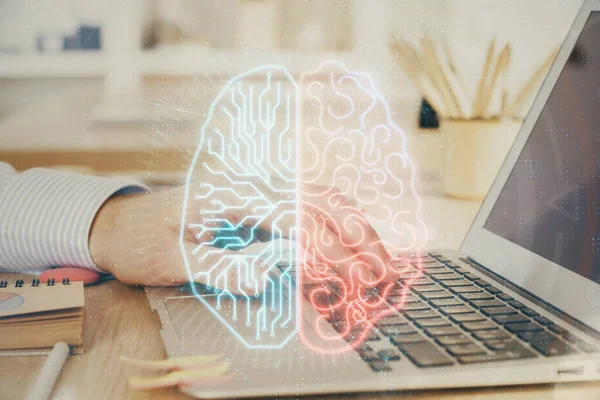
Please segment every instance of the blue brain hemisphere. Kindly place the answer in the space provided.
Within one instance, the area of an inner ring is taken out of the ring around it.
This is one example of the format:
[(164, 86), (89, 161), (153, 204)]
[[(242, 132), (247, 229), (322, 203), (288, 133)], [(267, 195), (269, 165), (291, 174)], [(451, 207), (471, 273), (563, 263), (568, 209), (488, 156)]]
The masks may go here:
[[(187, 177), (180, 243), (191, 282), (204, 282), (205, 288), (192, 285), (195, 295), (218, 316), (221, 321), (249, 347), (279, 347), (296, 333), (298, 311), (295, 284), (285, 268), (280, 270), (277, 265), (290, 256), (286, 253), (294, 250), (284, 244), (263, 246), (257, 255), (243, 251), (252, 242), (295, 236), (299, 204), (299, 186), (297, 162), (297, 87), (295, 82), (283, 67), (269, 66), (255, 69), (230, 80), (212, 104), (208, 117), (200, 132), (200, 143)], [(206, 292), (213, 292), (208, 298)]]

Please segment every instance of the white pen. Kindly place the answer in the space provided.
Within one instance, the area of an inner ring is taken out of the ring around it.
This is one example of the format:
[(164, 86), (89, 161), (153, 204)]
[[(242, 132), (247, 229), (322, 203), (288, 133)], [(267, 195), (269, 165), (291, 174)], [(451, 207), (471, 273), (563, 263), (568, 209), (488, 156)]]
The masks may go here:
[(30, 391), (26, 400), (45, 400), (49, 398), (52, 392), (55, 383), (70, 352), (69, 346), (63, 342), (58, 342), (54, 346), (42, 368), (40, 373)]

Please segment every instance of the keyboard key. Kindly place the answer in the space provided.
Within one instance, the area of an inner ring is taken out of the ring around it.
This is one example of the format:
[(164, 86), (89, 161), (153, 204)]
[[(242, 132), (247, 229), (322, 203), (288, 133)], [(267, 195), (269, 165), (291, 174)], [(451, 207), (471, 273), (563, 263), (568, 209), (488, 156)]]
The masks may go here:
[(447, 259), (442, 257), (443, 258), (437, 258), (438, 261), (445, 264), (450, 263), (451, 263), (451, 260)]
[(532, 332), (529, 331), (525, 332), (519, 332), (518, 337), (524, 341), (529, 342), (534, 339), (540, 340), (542, 339), (547, 340), (551, 340), (555, 338), (556, 336), (546, 331), (534, 331)]
[(424, 329), (425, 333), (426, 333), (431, 336), (445, 336), (458, 335), (462, 333), (456, 328), (451, 326), (443, 326), (441, 327), (435, 327)]
[(363, 340), (366, 342), (370, 342), (383, 340), (381, 339), (383, 338), (379, 335), (375, 333), (370, 333), (372, 334), (368, 334)]
[(458, 334), (460, 335), (444, 336), (436, 336), (435, 339), (440, 345), (445, 346), (474, 343), (473, 342), (473, 340), (469, 337), (463, 334)]
[(425, 285), (421, 286), (412, 286), (411, 288), (413, 291), (418, 293), (436, 291), (440, 291), (440, 287), (439, 287), (436, 285)]
[(482, 292), (482, 289), (476, 286), (472, 285), (465, 285), (467, 286), (463, 286), (453, 287), (449, 289), (452, 293), (456, 294), (465, 293), (469, 293)]
[(396, 296), (396, 295), (388, 297), (387, 302), (394, 305), (397, 304), (408, 303), (421, 302), (421, 299), (414, 295), (410, 294), (403, 296), (400, 294)]
[(442, 314), (447, 315), (451, 315), (463, 313), (470, 313), (474, 312), (474, 308), (467, 306), (450, 306), (448, 307), (440, 307), (439, 310)]
[(427, 300), (438, 299), (442, 299), (455, 298), (452, 294), (445, 291), (440, 291), (438, 292), (429, 292), (421, 293), (420, 295), (423, 299)]
[(424, 254), (400, 254), (399, 253), (398, 258), (402, 259), (406, 259), (410, 261), (411, 262), (421, 261), (422, 262), (436, 262), (438, 261), (434, 258), (428, 255)]
[(484, 363), (488, 363), (500, 361), (531, 358), (535, 358), (536, 356), (532, 351), (521, 346), (520, 348), (516, 348), (511, 350), (504, 351), (500, 351), (493, 353), (489, 354), (473, 355), (462, 356), (458, 358), (459, 362), (465, 364)]
[(497, 295), (503, 292), (502, 291), (502, 290), (496, 287), (493, 286), (489, 286), (485, 288), (486, 291), (492, 294)]
[(552, 324), (552, 321), (549, 319), (540, 315), (540, 316), (535, 317), (534, 320), (538, 323), (544, 326)]
[(485, 342), (485, 346), (491, 350), (501, 352), (505, 352), (513, 350), (521, 351), (526, 348), (520, 343), (515, 340), (496, 340), (498, 341)]
[(399, 297), (404, 296), (408, 297), (411, 293), (410, 288), (402, 286), (400, 283), (397, 283), (397, 286), (391, 289), (388, 293), (388, 297)]
[(415, 333), (417, 332), (414, 327), (413, 327), (409, 325), (401, 325), (397, 326), (385, 326), (380, 328), (380, 330), (385, 336), (392, 337), (397, 335)]
[(538, 316), (540, 314), (535, 311), (529, 308), (525, 307), (520, 310), (522, 313), (530, 317)]
[(405, 315), (412, 320), (418, 319), (429, 318), (435, 318), (440, 317), (438, 313), (432, 310), (423, 310), (421, 311), (409, 311), (405, 312)]
[(427, 303), (422, 302), (420, 303), (411, 303), (405, 304), (400, 307), (400, 310), (405, 311), (427, 310), (431, 308), (427, 305)]
[(525, 307), (526, 306), (522, 303), (516, 300), (512, 300), (508, 302), (509, 305), (517, 309), (520, 309)]
[(450, 273), (438, 274), (434, 274), (430, 275), (431, 278), (436, 281), (440, 281), (459, 280), (463, 280), (463, 279), (462, 275), (455, 273)]
[(500, 324), (512, 323), (523, 322), (528, 322), (532, 321), (528, 318), (522, 315), (518, 314), (511, 314), (509, 315), (497, 315), (492, 317), (492, 319), (496, 322)]
[(419, 367), (435, 367), (448, 366), (453, 364), (451, 360), (436, 347), (432, 343), (426, 342), (421, 342), (413, 344), (399, 346), (399, 349), (412, 361)]
[(404, 325), (408, 324), (408, 320), (405, 318), (399, 315), (390, 315), (392, 316), (387, 316), (382, 318), (376, 322), (376, 326), (378, 327), (387, 326), (391, 326)]
[(471, 272), (459, 266), (451, 267), (453, 266), (448, 265), (449, 268), (453, 268), (456, 273), (463, 274)]
[(518, 314), (518, 312), (513, 308), (505, 306), (501, 307), (499, 307), (485, 308), (481, 310), (482, 313), (487, 316), (499, 315)]
[(433, 281), (425, 277), (424, 277), (414, 279), (412, 278), (402, 279), (403, 284), (413, 286), (417, 286), (430, 285), (436, 283)]
[(403, 268), (400, 277), (399, 276), (398, 281), (403, 281), (411, 279), (417, 279), (424, 276), (421, 272), (416, 270), (412, 268), (409, 269)]
[(504, 353), (493, 353), (491, 354), (487, 354), (469, 355), (458, 357), (458, 361), (462, 364), (490, 363), (500, 361), (509, 360), (510, 358)]
[[(511, 348), (516, 345), (520, 345), (520, 343), (514, 340), (498, 339), (496, 340), (490, 340), (484, 341), (484, 345), (493, 351), (505, 351)], [(492, 331), (486, 331), (489, 332), (494, 332)]]
[(441, 318), (424, 318), (426, 319), (421, 319), (415, 320), (415, 324), (420, 327), (423, 328), (432, 327), (449, 326), (450, 324), (449, 322)]
[(483, 341), (497, 341), (502, 339), (506, 339), (510, 337), (509, 333), (499, 329), (494, 330), (489, 330), (477, 331), (472, 334), (477, 339)]
[[(461, 269), (461, 266), (453, 263), (447, 263), (446, 265), (447, 267), (455, 270), (456, 272), (459, 269)], [(466, 272), (468, 272), (467, 270)]]
[(534, 358), (536, 357), (535, 353), (531, 350), (527, 348), (522, 344), (515, 340), (510, 341), (505, 341), (506, 345), (504, 349), (500, 350), (496, 350), (496, 354), (500, 354), (507, 357), (506, 359), (515, 359)]
[(439, 282), (440, 285), (446, 288), (454, 288), (459, 287), (472, 286), (470, 282), (466, 280), (462, 279), (464, 280), (455, 280), (445, 281)]
[(467, 313), (465, 314), (459, 314), (451, 315), (450, 318), (451, 321), (459, 324), (463, 322), (470, 322), (486, 320), (487, 319), (483, 316), (479, 314), (475, 313)]
[(486, 354), (485, 350), (475, 344), (469, 344), (465, 345), (461, 345), (451, 346), (447, 347), (447, 351), (451, 354), (455, 356), (473, 355), (480, 354)]
[(441, 263), (438, 261), (434, 259), (430, 260), (427, 260), (415, 261), (410, 264), (417, 268), (420, 269), (427, 267), (430, 268), (436, 268), (445, 267), (445, 264)]
[(465, 305), (465, 304), (462, 300), (452, 297), (451, 298), (443, 299), (437, 299), (431, 300), (431, 304), (432, 304), (437, 307), (448, 306), (452, 306)]
[(506, 304), (498, 300), (492, 299), (494, 300), (471, 300), (470, 302), (474, 307), (479, 308), (503, 307)]
[(485, 292), (479, 292), (477, 293), (462, 293), (458, 296), (462, 299), (466, 301), (473, 300), (490, 300), (495, 298), (490, 294)]
[(462, 275), (469, 280), (473, 281), (476, 280), (480, 279), (481, 278), (477, 275), (471, 272), (468, 272)]
[(555, 333), (560, 335), (564, 335), (569, 333), (568, 330), (558, 325), (554, 324), (550, 324), (549, 326), (548, 324), (548, 329)]
[(496, 325), (489, 321), (478, 321), (474, 322), (465, 322), (460, 325), (466, 330), (471, 331), (488, 330), (493, 329), (498, 329), (497, 325)]
[(532, 347), (539, 351), (543, 355), (548, 357), (565, 355), (572, 354), (576, 354), (577, 352), (574, 347), (555, 337), (550, 339), (541, 337), (533, 337), (530, 342)]
[(390, 370), (390, 368), (385, 360), (373, 360), (373, 361), (369, 361), (368, 364), (373, 371), (376, 372), (385, 372)]
[(535, 323), (531, 322), (520, 322), (518, 323), (509, 323), (505, 325), (506, 329), (511, 332), (514, 333), (540, 331), (544, 329), (539, 325)]
[(377, 308), (369, 309), (365, 310), (368, 319), (371, 319), (377, 316), (380, 316), (377, 318), (382, 318), (382, 314), (385, 313), (386, 316), (392, 315), (396, 315), (397, 314), (392, 314), (393, 310), (393, 309), (389, 308), (386, 303), (385, 308)]
[(401, 357), (399, 352), (396, 351), (391, 349), (384, 349), (386, 350), (382, 350), (377, 353), (380, 358), (385, 361), (393, 361), (400, 360)]
[(390, 341), (395, 345), (408, 344), (412, 343), (423, 342), (425, 341), (425, 337), (420, 333), (410, 333), (406, 334), (398, 334), (400, 335), (390, 337)]
[[(360, 324), (352, 327), (348, 333), (346, 334), (345, 339), (350, 342), (353, 341), (359, 337), (362, 336), (365, 331), (364, 327)], [(363, 336), (362, 342), (373, 341), (377, 341), (382, 339), (377, 332), (373, 329), (369, 329), (364, 337)]]
[(482, 279), (478, 279), (473, 282), (478, 286), (479, 286), (483, 288), (487, 287), (491, 285), (490, 283)]
[(381, 361), (381, 360), (377, 353), (371, 349), (367, 349), (369, 350), (362, 350), (358, 351), (359, 355), (363, 360), (367, 362), (376, 361)]
[(450, 274), (453, 272), (444, 266), (434, 266), (432, 267), (423, 267), (423, 273), (428, 275), (437, 274), (443, 274), (445, 273)]
[(513, 300), (515, 299), (511, 296), (505, 293), (501, 293), (497, 294), (497, 296), (498, 298), (504, 301), (508, 301)]

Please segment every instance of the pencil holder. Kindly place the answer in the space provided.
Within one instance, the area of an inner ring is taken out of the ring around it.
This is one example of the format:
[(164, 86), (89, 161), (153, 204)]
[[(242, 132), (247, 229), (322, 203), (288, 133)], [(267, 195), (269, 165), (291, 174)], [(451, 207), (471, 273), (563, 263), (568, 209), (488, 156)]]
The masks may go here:
[(485, 197), (495, 178), (520, 128), (522, 121), (511, 119), (496, 119), (492, 120), (442, 120), (440, 129), (444, 139), (444, 160), (442, 174), (442, 181), (443, 189), (446, 195), (457, 198), (480, 199)]

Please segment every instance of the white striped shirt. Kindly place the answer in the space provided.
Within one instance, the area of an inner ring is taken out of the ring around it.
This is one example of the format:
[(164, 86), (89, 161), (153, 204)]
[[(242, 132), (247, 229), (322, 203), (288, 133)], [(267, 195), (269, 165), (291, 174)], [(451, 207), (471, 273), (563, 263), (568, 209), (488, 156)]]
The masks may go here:
[(105, 201), (112, 196), (129, 192), (147, 190), (141, 186), (121, 181), (98, 177), (88, 176), (37, 168), (18, 173), (8, 164), (0, 162), (0, 270), (21, 271), (43, 270), (55, 266), (75, 266), (101, 271), (94, 263), (89, 251), (88, 242), (91, 226), (96, 214)]

